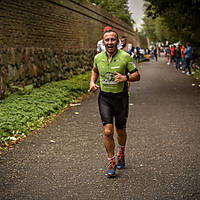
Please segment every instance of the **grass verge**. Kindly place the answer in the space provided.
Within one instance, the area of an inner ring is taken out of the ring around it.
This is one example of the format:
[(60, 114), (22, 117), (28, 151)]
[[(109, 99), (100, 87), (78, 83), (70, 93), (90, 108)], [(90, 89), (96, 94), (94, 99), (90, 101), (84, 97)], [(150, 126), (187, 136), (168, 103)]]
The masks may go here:
[(90, 72), (81, 75), (73, 76), (71, 79), (48, 83), (39, 88), (27, 87), (25, 89), (21, 89), (17, 92), (0, 101), (0, 151), (7, 150), (8, 146), (16, 142), (25, 137), (32, 131), (42, 127), (44, 123), (52, 119), (72, 102), (76, 102), (76, 100), (88, 91), (90, 78)]
[(200, 70), (195, 70), (197, 71), (192, 70), (192, 75), (196, 80), (200, 81)]

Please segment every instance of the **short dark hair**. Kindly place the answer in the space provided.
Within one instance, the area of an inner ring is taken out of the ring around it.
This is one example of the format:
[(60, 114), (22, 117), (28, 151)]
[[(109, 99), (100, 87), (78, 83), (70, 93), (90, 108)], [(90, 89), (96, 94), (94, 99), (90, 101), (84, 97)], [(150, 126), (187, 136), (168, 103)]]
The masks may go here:
[(122, 36), (121, 39), (127, 39), (126, 36)]
[(103, 33), (103, 37), (104, 39), (104, 35), (107, 33), (113, 32), (116, 33), (117, 37), (117, 41), (119, 41), (119, 37), (117, 32), (113, 30), (107, 30)]

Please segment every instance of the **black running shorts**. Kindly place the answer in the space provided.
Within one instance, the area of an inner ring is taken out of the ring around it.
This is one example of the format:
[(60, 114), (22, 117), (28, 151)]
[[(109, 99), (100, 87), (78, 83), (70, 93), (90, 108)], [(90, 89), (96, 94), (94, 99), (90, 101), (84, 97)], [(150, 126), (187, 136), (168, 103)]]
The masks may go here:
[(98, 99), (99, 109), (101, 118), (103, 125), (103, 126), (107, 124), (113, 124), (113, 117), (115, 120), (115, 124), (116, 128), (121, 129), (126, 128), (126, 124), (128, 116), (129, 101), (128, 94), (129, 93), (115, 93), (117, 94), (112, 93), (108, 93), (100, 91)]

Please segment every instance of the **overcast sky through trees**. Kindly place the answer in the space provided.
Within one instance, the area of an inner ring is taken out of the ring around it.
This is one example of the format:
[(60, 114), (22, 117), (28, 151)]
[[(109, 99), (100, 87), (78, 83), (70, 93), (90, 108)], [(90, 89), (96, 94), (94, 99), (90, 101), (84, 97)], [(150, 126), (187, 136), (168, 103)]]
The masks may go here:
[(143, 0), (128, 0), (129, 4), (129, 9), (132, 14), (132, 17), (133, 19), (136, 23), (137, 24), (133, 26), (136, 27), (137, 27), (139, 30), (141, 26), (139, 26), (143, 23), (142, 20), (144, 14), (143, 9)]

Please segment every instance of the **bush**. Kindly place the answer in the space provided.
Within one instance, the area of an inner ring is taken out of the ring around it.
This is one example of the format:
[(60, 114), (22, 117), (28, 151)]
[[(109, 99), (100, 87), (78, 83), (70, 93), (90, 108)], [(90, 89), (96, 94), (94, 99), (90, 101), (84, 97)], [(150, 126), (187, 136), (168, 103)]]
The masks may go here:
[(24, 137), (31, 131), (36, 129), (40, 127), (48, 120), (52, 118), (63, 109), (70, 103), (76, 101), (77, 98), (81, 96), (88, 91), (90, 78), (90, 72), (82, 75), (73, 76), (71, 79), (48, 83), (39, 88), (35, 88), (29, 87), (29, 89), (25, 88), (19, 90), (5, 99), (0, 101), (0, 150), (4, 150), (14, 140), (18, 140)]

